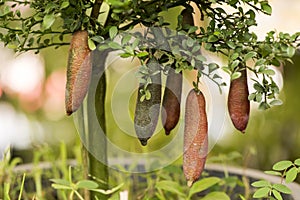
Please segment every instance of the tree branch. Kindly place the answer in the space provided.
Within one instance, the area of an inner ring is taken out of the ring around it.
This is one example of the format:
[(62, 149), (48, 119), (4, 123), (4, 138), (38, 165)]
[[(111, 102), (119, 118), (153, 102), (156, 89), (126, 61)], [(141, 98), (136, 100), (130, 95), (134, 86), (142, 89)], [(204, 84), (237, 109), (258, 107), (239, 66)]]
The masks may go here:
[(97, 19), (99, 15), (101, 6), (103, 2), (103, 0), (96, 0), (93, 6), (91, 13), (91, 25), (94, 26), (96, 25), (95, 22)]

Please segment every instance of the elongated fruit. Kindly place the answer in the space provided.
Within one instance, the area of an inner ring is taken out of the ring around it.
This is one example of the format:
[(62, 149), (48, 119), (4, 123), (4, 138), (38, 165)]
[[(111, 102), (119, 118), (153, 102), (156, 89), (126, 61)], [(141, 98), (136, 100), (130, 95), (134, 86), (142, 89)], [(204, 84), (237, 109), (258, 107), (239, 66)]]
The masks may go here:
[(88, 31), (76, 31), (72, 36), (69, 52), (68, 64), (67, 69), (67, 79), (65, 97), (65, 103), (66, 111), (67, 115), (70, 115), (78, 109), (82, 103), (85, 96), (87, 92), (90, 80), (91, 74), (91, 70), (92, 66), (91, 61), (90, 50), (88, 46)]
[(178, 122), (180, 117), (180, 105), (181, 101), (182, 85), (182, 73), (175, 73), (175, 69), (171, 68), (167, 77), (166, 85), (164, 93), (162, 106), (161, 113), (161, 117), (162, 121), (165, 131), (166, 135), (169, 135), (171, 130), (174, 129)]
[(189, 93), (186, 100), (185, 115), (184, 141), (183, 167), (184, 174), (186, 178), (188, 186), (191, 187), (194, 181), (199, 178), (204, 168), (208, 151), (208, 127), (206, 111), (206, 106), (204, 94), (200, 92), (196, 92), (193, 88)]
[[(155, 59), (151, 59), (147, 64), (150, 74), (154, 74), (151, 77), (152, 83), (147, 86), (147, 88), (151, 94), (151, 98), (149, 100), (145, 99), (142, 101), (140, 101), (142, 95), (139, 91), (137, 99), (134, 119), (134, 123), (135, 131), (140, 141), (143, 146), (147, 145), (148, 140), (153, 134), (156, 128), (159, 116), (160, 111), (161, 97), (161, 76), (159, 63)], [(145, 84), (140, 84), (139, 90), (143, 88)]]
[(231, 81), (228, 98), (228, 109), (230, 117), (236, 129), (244, 133), (248, 123), (249, 117), (250, 107), (250, 103), (248, 99), (249, 94), (247, 80), (247, 74), (246, 70), (242, 70), (241, 72), (241, 76), (240, 77), (236, 79)]

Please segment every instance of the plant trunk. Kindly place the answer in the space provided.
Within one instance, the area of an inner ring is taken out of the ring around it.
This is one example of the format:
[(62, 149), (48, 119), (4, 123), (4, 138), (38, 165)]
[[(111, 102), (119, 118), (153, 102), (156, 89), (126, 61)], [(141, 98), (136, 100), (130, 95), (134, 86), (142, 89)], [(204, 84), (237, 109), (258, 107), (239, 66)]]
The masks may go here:
[[(93, 153), (90, 151), (88, 155), (89, 159), (89, 173), (94, 180), (99, 184), (99, 188), (104, 189), (104, 190), (108, 189), (108, 180), (109, 175), (107, 165), (107, 141), (105, 136), (106, 134), (105, 106), (106, 86), (105, 63), (106, 58), (108, 53), (108, 51), (103, 52), (95, 51), (93, 53), (93, 72), (92, 76), (91, 85), (96, 84), (96, 88), (91, 87), (91, 89), (96, 91), (94, 94), (92, 91), (92, 96), (89, 98), (93, 98), (94, 105), (90, 105), (91, 108), (95, 108), (97, 119), (103, 136), (99, 137), (100, 132), (89, 134), (89, 143), (94, 145), (92, 148), (96, 148)], [(91, 192), (91, 199), (99, 199), (103, 200), (108, 199), (108, 196), (100, 193)], [(93, 80), (99, 80), (98, 82)], [(93, 110), (90, 112), (94, 112)]]
[[(104, 74), (105, 61), (108, 51), (103, 52), (93, 51), (92, 54), (92, 71), (91, 80), (87, 97), (80, 109), (76, 113), (78, 117), (77, 117), (80, 135), (83, 145), (82, 149), (84, 173), (85, 178), (89, 178), (98, 183), (99, 189), (108, 190), (108, 180), (109, 175), (107, 165), (107, 145), (106, 136), (105, 113), (106, 80), (105, 73)], [(98, 199), (105, 200), (109, 198), (109, 196), (96, 192), (88, 192), (86, 190), (84, 195), (86, 199), (92, 199), (90, 200)]]

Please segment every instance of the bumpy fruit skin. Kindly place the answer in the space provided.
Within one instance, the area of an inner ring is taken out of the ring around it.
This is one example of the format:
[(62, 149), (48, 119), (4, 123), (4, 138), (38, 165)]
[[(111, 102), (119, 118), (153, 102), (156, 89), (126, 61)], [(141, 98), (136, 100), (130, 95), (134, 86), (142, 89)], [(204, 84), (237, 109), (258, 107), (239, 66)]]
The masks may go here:
[(85, 96), (87, 92), (90, 81), (91, 75), (92, 66), (91, 59), (91, 52), (88, 46), (88, 32), (79, 30), (75, 32), (72, 36), (69, 52), (68, 64), (67, 69), (67, 79), (65, 97), (65, 103), (66, 111), (67, 115), (70, 115), (78, 109), (82, 103)]
[[(151, 59), (147, 64), (151, 74), (155, 72), (160, 72), (151, 76), (152, 83), (147, 86), (147, 88), (151, 94), (150, 100), (144, 99), (144, 101), (140, 101), (142, 95), (139, 91), (138, 94), (134, 118), (134, 126), (136, 134), (142, 145), (145, 146), (147, 145), (147, 142), (153, 134), (156, 128), (158, 121), (160, 111), (161, 97), (161, 75), (159, 63), (155, 59)], [(140, 83), (139, 90), (145, 86)]]
[(164, 93), (162, 106), (161, 113), (161, 117), (162, 121), (165, 131), (166, 135), (169, 135), (171, 130), (173, 130), (176, 126), (179, 120), (180, 116), (180, 105), (181, 101), (182, 85), (182, 73), (175, 73), (175, 69), (170, 69), (169, 72), (166, 83), (166, 85)]
[(250, 110), (250, 103), (248, 99), (249, 94), (247, 80), (247, 73), (246, 69), (241, 71), (241, 76), (237, 79), (231, 81), (228, 97), (228, 109), (231, 120), (236, 129), (244, 133), (248, 123)]
[(208, 151), (208, 124), (207, 119), (205, 98), (203, 93), (195, 91), (193, 88), (189, 93), (186, 100), (185, 115), (184, 140), (183, 168), (184, 174), (186, 178), (188, 186), (192, 186), (193, 182), (197, 180), (200, 176), (204, 168)]

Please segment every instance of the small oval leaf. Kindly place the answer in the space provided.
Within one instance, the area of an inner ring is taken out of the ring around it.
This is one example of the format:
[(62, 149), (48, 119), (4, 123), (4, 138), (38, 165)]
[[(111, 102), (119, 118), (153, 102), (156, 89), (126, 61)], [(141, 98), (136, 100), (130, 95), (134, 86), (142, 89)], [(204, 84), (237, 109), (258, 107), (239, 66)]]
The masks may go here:
[(272, 192), (274, 196), (277, 200), (283, 200), (281, 194), (276, 190), (272, 190)]
[(95, 181), (87, 180), (82, 180), (80, 181), (76, 184), (78, 188), (90, 189), (95, 189), (99, 186), (98, 185)]
[(282, 160), (284, 161), (280, 161), (274, 164), (272, 169), (275, 170), (279, 171), (284, 170), (288, 168), (294, 164), (290, 161), (288, 160)]
[(231, 74), (231, 80), (234, 80), (240, 77), (241, 76), (241, 72), (233, 72), (235, 73)]
[(298, 170), (296, 167), (294, 167), (290, 169), (286, 172), (286, 183), (290, 183), (292, 182), (297, 178)]
[(300, 158), (299, 158), (295, 160), (294, 163), (296, 165), (300, 166)]
[(271, 185), (268, 181), (264, 180), (258, 180), (260, 181), (256, 181), (251, 184), (252, 186), (257, 187), (267, 187)]
[(273, 188), (282, 193), (289, 194), (291, 194), (292, 193), (291, 189), (286, 186), (282, 184), (275, 184), (274, 183)]
[(195, 194), (199, 192), (203, 191), (216, 184), (221, 181), (220, 180), (220, 179), (216, 177), (207, 177), (209, 178), (204, 178), (194, 183), (190, 189), (189, 193), (189, 197), (190, 197)]
[(253, 198), (258, 198), (267, 197), (269, 192), (270, 192), (271, 189), (268, 187), (265, 187), (261, 188), (254, 192), (256, 193), (253, 194)]

